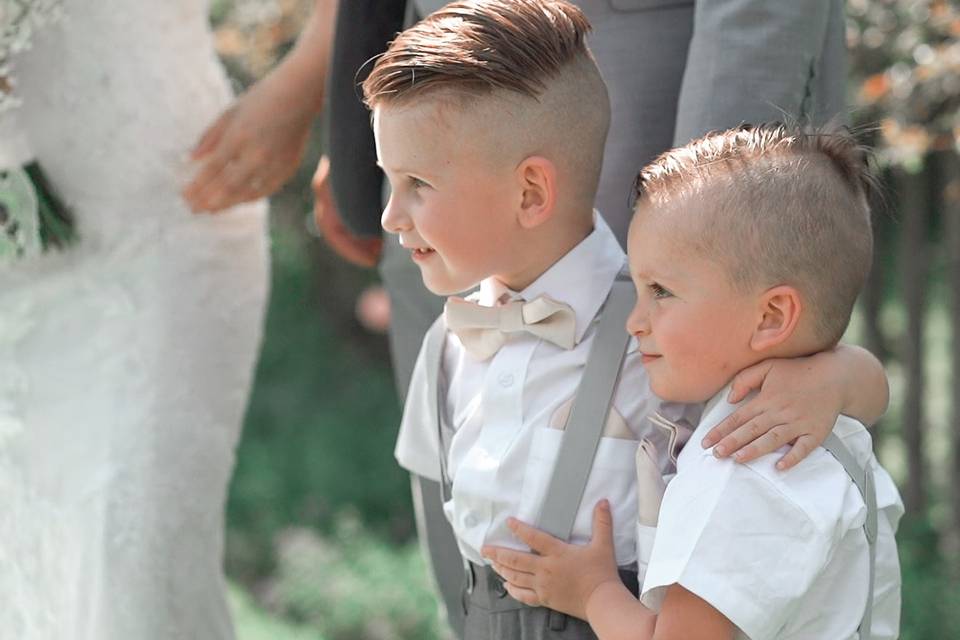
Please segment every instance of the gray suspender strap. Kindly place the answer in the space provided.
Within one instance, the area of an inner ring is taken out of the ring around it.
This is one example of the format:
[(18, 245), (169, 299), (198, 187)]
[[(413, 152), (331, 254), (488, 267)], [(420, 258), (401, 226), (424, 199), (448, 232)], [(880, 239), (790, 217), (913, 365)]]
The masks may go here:
[(440, 374), (447, 329), (442, 313), (426, 333), (423, 345), (427, 379), (427, 394), (430, 410), (429, 418), (431, 426), (437, 432), (440, 473), (441, 496), (444, 503), (449, 500), (450, 480), (447, 471), (446, 439), (443, 427), (443, 408), (440, 404), (444, 402), (445, 394), (440, 391)]
[(873, 471), (869, 466), (865, 467), (858, 462), (850, 451), (837, 435), (831, 432), (821, 446), (831, 453), (844, 468), (859, 490), (867, 508), (866, 519), (863, 528), (868, 542), (869, 562), (869, 580), (866, 605), (859, 628), (859, 636), (861, 640), (869, 640), (871, 634), (872, 612), (874, 593), (876, 554), (876, 544), (878, 528), (878, 512)]
[(562, 540), (569, 540), (611, 404), (630, 337), (624, 329), (626, 320), (636, 302), (635, 289), (627, 273), (621, 272), (614, 282), (598, 322), (597, 331), (580, 383), (536, 524), (538, 528)]

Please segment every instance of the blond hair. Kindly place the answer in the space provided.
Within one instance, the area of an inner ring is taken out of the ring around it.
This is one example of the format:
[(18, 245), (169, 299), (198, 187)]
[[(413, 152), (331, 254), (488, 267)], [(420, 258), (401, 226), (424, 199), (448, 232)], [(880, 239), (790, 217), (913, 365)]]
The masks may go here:
[(849, 133), (802, 130), (774, 122), (711, 134), (661, 155), (639, 172), (635, 187), (637, 216), (661, 211), (677, 216), (696, 248), (727, 268), (733, 285), (742, 290), (789, 283), (801, 292), (818, 338), (825, 349), (839, 341), (848, 324), (855, 300), (867, 277), (872, 261), (872, 236), (868, 195), (876, 185), (868, 170), (865, 150)]
[(453, 104), (468, 121), (468, 128), (458, 133), (481, 138), (498, 162), (534, 155), (545, 155), (558, 165), (558, 200), (571, 210), (590, 214), (596, 194), (610, 119), (610, 103), (606, 87), (585, 41), (591, 25), (579, 8), (564, 0), (466, 0), (450, 3), (398, 35), (374, 65), (363, 85), (365, 103), (372, 109), (430, 101)]
[(363, 85), (364, 101), (372, 107), (381, 102), (403, 100), (439, 88), (470, 93), (504, 89), (535, 98), (546, 88), (546, 81), (579, 56), (588, 56), (585, 38), (591, 27), (579, 8), (563, 0), (464, 0), (446, 5), (399, 35), (378, 59)]

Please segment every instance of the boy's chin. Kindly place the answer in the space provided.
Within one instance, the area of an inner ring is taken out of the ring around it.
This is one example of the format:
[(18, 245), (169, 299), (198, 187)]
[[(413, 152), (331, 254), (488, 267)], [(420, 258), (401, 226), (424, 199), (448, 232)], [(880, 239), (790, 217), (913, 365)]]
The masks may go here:
[(423, 281), (426, 288), (435, 295), (443, 297), (453, 296), (466, 293), (471, 291), (477, 287), (479, 283), (461, 283), (449, 281), (439, 281), (424, 277)]
[(651, 377), (650, 383), (650, 387), (654, 394), (663, 401), (687, 404), (699, 404), (707, 401), (723, 387), (710, 391), (710, 390), (682, 385), (671, 384), (667, 381)]

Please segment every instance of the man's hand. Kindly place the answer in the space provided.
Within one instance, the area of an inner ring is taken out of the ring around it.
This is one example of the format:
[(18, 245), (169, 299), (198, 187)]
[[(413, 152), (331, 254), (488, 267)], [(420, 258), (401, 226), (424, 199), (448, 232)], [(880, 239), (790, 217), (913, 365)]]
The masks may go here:
[(368, 268), (376, 266), (381, 255), (383, 242), (381, 238), (362, 238), (355, 235), (344, 225), (333, 199), (329, 181), (330, 165), (328, 157), (322, 156), (312, 180), (312, 188), (315, 196), (314, 213), (317, 228), (329, 246), (340, 256), (352, 264)]
[(593, 515), (593, 534), (591, 542), (586, 546), (568, 544), (544, 532), (511, 518), (507, 523), (517, 538), (529, 546), (534, 553), (526, 553), (501, 547), (485, 546), (481, 552), (491, 560), (494, 570), (505, 580), (508, 593), (520, 602), (533, 606), (544, 606), (586, 620), (586, 610), (589, 599), (598, 587), (606, 583), (614, 583), (622, 587), (615, 560), (612, 531), (613, 522), (608, 502), (604, 499), (596, 505)]

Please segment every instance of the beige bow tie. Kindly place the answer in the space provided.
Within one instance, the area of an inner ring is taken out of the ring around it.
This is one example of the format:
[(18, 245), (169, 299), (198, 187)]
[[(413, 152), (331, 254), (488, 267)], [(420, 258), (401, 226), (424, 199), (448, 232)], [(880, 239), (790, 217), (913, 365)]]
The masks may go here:
[(576, 315), (570, 306), (543, 295), (529, 302), (515, 301), (496, 307), (487, 307), (458, 298), (449, 298), (445, 304), (444, 315), (448, 329), (458, 336), (467, 352), (479, 360), (486, 360), (496, 353), (505, 342), (507, 333), (526, 331), (565, 349), (570, 349), (575, 345)]

